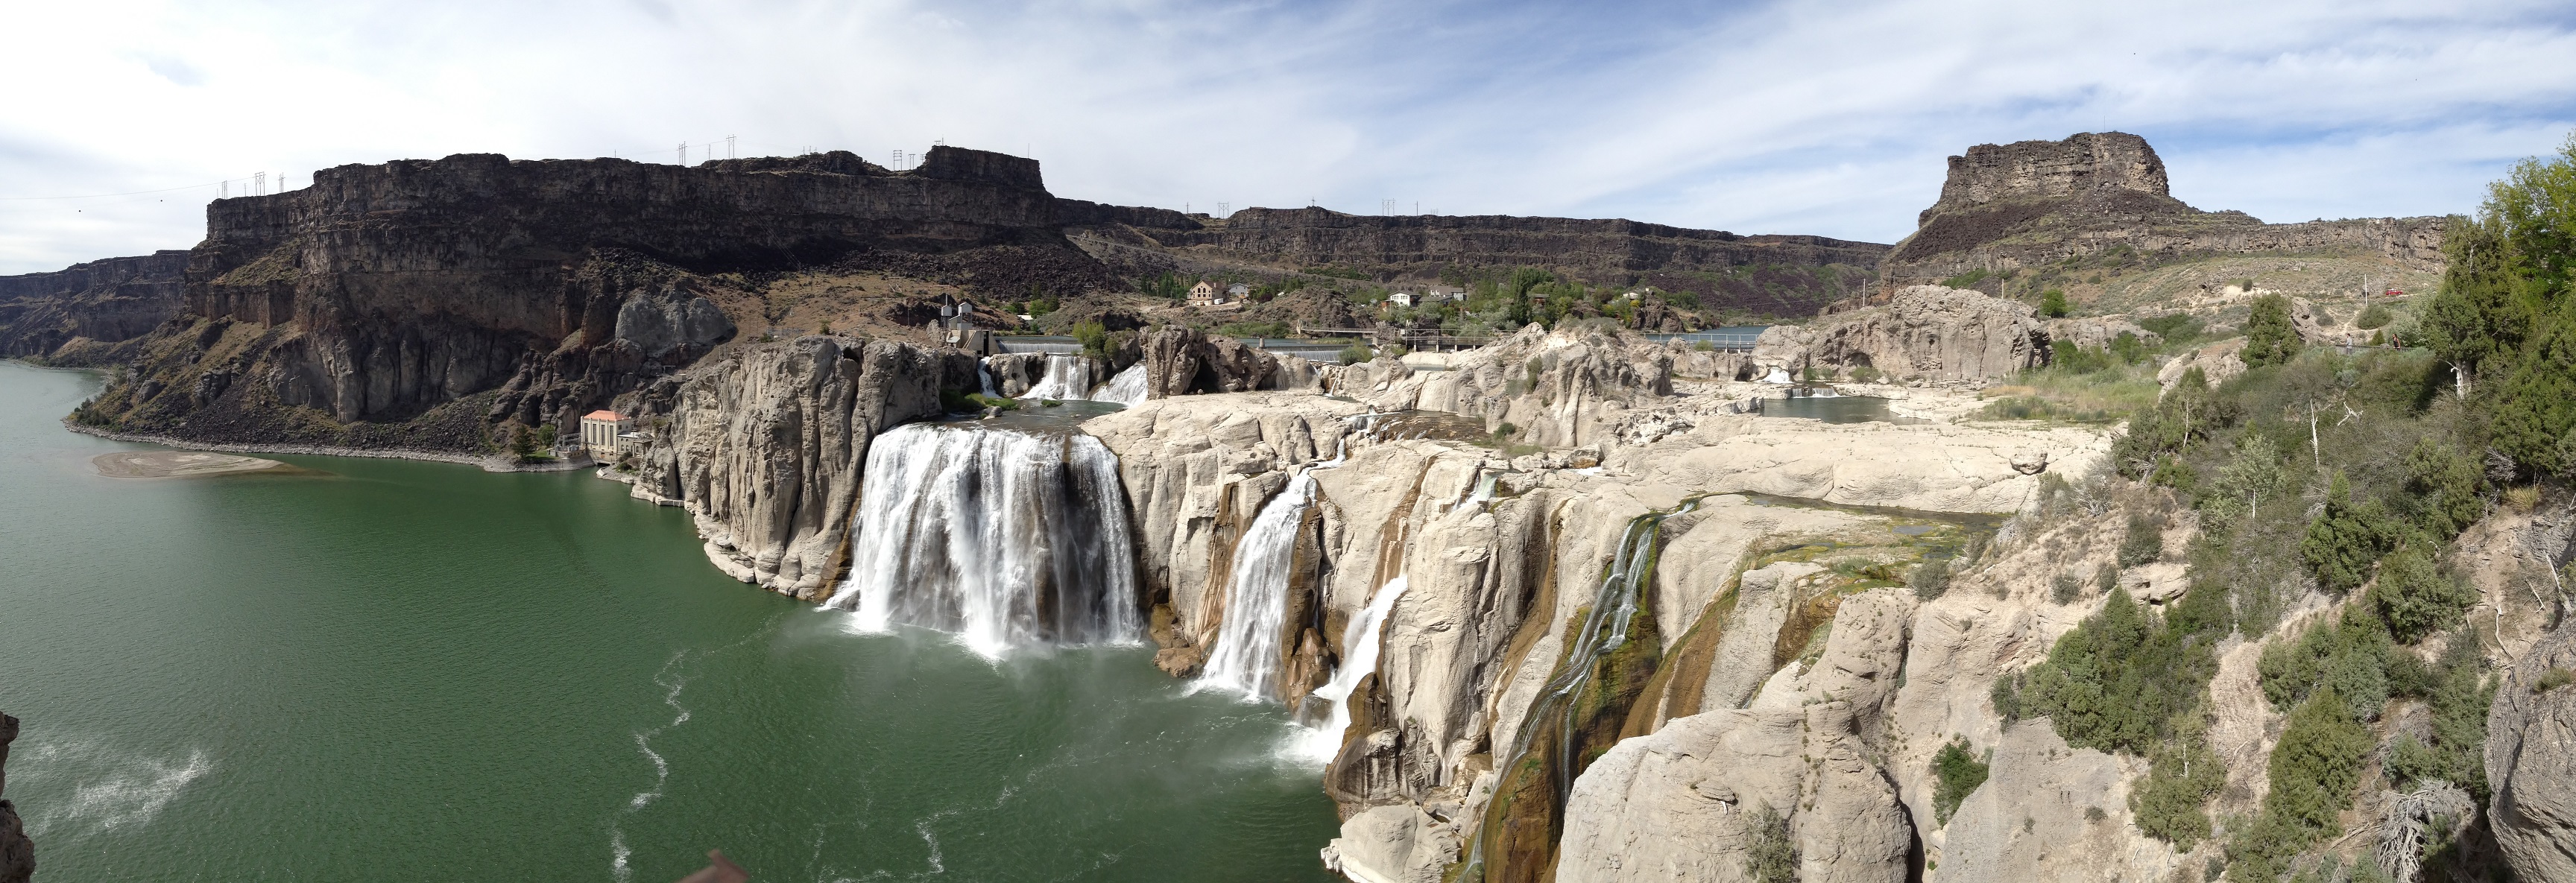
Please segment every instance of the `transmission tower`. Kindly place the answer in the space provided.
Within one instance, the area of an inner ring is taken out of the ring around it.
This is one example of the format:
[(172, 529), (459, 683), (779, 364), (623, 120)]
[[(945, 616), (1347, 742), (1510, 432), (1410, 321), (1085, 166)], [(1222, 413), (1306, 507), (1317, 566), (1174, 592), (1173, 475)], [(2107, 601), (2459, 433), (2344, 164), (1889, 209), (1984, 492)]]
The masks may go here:
[(677, 163), (684, 167), (688, 164), (686, 159), (687, 155), (688, 145), (684, 142), (680, 142), (677, 146)]
[(732, 135), (727, 135), (726, 140), (728, 159), (732, 159), (737, 158), (736, 153), (736, 136)]

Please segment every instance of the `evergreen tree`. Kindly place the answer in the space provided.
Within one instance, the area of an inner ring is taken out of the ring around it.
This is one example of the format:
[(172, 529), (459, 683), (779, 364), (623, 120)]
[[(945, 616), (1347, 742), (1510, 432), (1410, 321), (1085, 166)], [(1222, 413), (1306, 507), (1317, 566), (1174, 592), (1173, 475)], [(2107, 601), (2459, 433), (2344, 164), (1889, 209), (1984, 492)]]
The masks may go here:
[(2300, 351), (2302, 343), (2289, 315), (2289, 300), (2281, 294), (2259, 296), (2254, 300), (2246, 327), (2247, 344), (2239, 357), (2250, 367), (2287, 364)]

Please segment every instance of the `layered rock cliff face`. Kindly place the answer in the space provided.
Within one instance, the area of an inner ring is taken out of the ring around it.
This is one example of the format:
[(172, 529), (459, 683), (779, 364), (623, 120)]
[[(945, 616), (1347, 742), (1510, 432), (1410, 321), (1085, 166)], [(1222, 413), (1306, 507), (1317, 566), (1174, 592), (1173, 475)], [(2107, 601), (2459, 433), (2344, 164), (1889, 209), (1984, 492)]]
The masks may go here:
[(2381, 256), (2413, 269), (2439, 271), (2442, 217), (2386, 218), (2266, 224), (2239, 211), (2203, 212), (2171, 197), (2165, 165), (2143, 138), (2125, 133), (2080, 133), (2063, 140), (1977, 146), (1951, 159), (1940, 200), (1919, 215), (1917, 231), (1890, 249), (1879, 270), (1885, 291), (1977, 271), (1997, 272), (2036, 267), (2121, 249), (2156, 260), (2239, 254), (2335, 252)]
[[(0, 799), (0, 883), (28, 883), (35, 867), (32, 844), (25, 834), (23, 822), (12, 804), (4, 799)], [(19, 733), (20, 720), (0, 713), (0, 798), (6, 797), (5, 769), (9, 746)]]
[(70, 364), (92, 364), (107, 358), (105, 346), (142, 336), (180, 311), (188, 251), (162, 251), (146, 256), (113, 258), (76, 265), (61, 271), (0, 277), (0, 357), (39, 357)]
[[(470, 396), (486, 421), (568, 426), (571, 416), (697, 359), (733, 336), (735, 325), (718, 304), (745, 299), (734, 273), (825, 262), (859, 251), (939, 252), (993, 246), (1050, 247), (1079, 256), (1057, 235), (1059, 202), (1042, 188), (1034, 160), (942, 147), (914, 171), (888, 172), (846, 154), (672, 166), (618, 160), (522, 161), (482, 154), (323, 170), (307, 190), (217, 201), (209, 208), (209, 237), (188, 256), (184, 318), (147, 340), (142, 382), (158, 390), (115, 390), (96, 418), (120, 428), (232, 441), (293, 431), (281, 414), (303, 408), (329, 424), (399, 424)], [(191, 372), (213, 353), (193, 341), (224, 338), (237, 326), (256, 329), (216, 372)], [(419, 447), (457, 444), (445, 434), (428, 434)]]
[(942, 413), (942, 393), (973, 393), (980, 385), (975, 359), (958, 350), (926, 350), (895, 342), (859, 343), (841, 338), (810, 336), (786, 342), (749, 347), (655, 382), (635, 396), (632, 412), (652, 439), (629, 476), (635, 497), (690, 510), (714, 564), (734, 578), (808, 601), (828, 594), (846, 556), (846, 537), (869, 441), (894, 425)]
[(2530, 880), (2576, 879), (2576, 794), (2567, 786), (2576, 780), (2576, 689), (2567, 689), (2570, 674), (2576, 674), (2576, 633), (2562, 628), (2537, 643), (2516, 664), (2497, 691), (2488, 720), (2485, 768), (2494, 793), (2489, 817), (2498, 845), (2519, 874)]
[[(1193, 216), (1186, 225), (1157, 223), (1158, 217), (1090, 225), (1076, 231), (1084, 240), (1155, 250), (1197, 261), (1224, 260), (1291, 269), (1327, 266), (1388, 279), (1436, 279), (1452, 268), (1471, 271), (1539, 267), (1602, 285), (1646, 284), (1698, 293), (1703, 304), (1798, 316), (1857, 290), (1888, 249), (1885, 245), (1802, 235), (1744, 235), (1623, 220), (1504, 216), (1356, 215), (1311, 207), (1299, 209), (1247, 208), (1221, 219)], [(1818, 273), (1829, 266), (1848, 272)]]
[[(2015, 511), (2043, 481), (2016, 462), (2078, 474), (2103, 455), (2095, 431), (1911, 426), (1850, 427), (1691, 410), (1633, 387), (1627, 417), (1656, 416), (1661, 434), (1604, 433), (1595, 442), (1600, 468), (1569, 469), (1567, 458), (1508, 458), (1472, 444), (1408, 437), (1408, 426), (1362, 415), (1363, 405), (1309, 395), (1262, 393), (1167, 398), (1085, 424), (1120, 456), (1138, 522), (1168, 670), (1188, 673), (1220, 629), (1234, 541), (1298, 468), (1311, 468), (1316, 495), (1297, 543), (1278, 692), (1295, 707), (1351, 649), (1340, 645), (1347, 625), (1399, 573), (1410, 586), (1388, 615), (1377, 673), (1362, 680), (1326, 781), (1347, 821), (1327, 860), (1356, 881), (1435, 880), (1471, 852), (1485, 856), (1487, 879), (1733, 879), (1748, 820), (1666, 812), (1687, 807), (1778, 809), (1807, 857), (1809, 879), (1905, 879), (1921, 835), (1887, 754), (1896, 680), (1917, 620), (1912, 598), (1885, 591), (1849, 594), (1848, 560), (1891, 569), (1979, 533), (1975, 518), (1951, 522), (1872, 506), (1964, 514)], [(1667, 519), (1627, 650), (1604, 657), (1598, 698), (1559, 709), (1541, 700), (1641, 517), (1685, 508)], [(1635, 752), (1677, 751), (1699, 764), (1706, 740), (1742, 745), (1697, 776), (1670, 775)], [(1564, 755), (1570, 795), (1546, 788)], [(1657, 854), (1641, 845), (1707, 852), (1695, 858)], [(1597, 345), (1616, 355), (1615, 344), (1566, 339), (1560, 351)], [(1347, 461), (1324, 468), (1345, 437)]]
[(1752, 356), (1755, 363), (1797, 370), (1807, 366), (1843, 370), (1868, 366), (1895, 380), (1974, 381), (2001, 379), (2027, 368), (2047, 364), (2051, 339), (2029, 305), (1935, 285), (1917, 285), (1900, 290), (1880, 304), (1828, 315), (1804, 326), (1774, 325), (1761, 335)]

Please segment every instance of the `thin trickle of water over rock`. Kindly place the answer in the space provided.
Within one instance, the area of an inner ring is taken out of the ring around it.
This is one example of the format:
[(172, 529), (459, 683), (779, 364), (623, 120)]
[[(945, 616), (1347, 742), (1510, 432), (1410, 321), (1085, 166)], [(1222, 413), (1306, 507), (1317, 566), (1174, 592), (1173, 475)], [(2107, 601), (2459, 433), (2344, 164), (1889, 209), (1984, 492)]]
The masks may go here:
[[(1496, 767), (1502, 777), (1484, 823), (1466, 849), (1467, 866), (1456, 879), (1463, 881), (1535, 879), (1543, 867), (1514, 866), (1515, 859), (1526, 865), (1536, 831), (1515, 830), (1522, 825), (1543, 824), (1547, 830), (1535, 844), (1551, 854), (1584, 746), (1578, 736), (1577, 706), (1604, 662), (1628, 642), (1632, 623), (1641, 618), (1643, 600), (1640, 588), (1653, 569), (1663, 520), (1698, 507), (1694, 498), (1672, 511), (1640, 516), (1631, 522), (1579, 625), (1568, 636), (1571, 648), (1526, 715), (1510, 747), (1509, 761)], [(1526, 817), (1505, 804), (1513, 792), (1530, 793), (1526, 776), (1543, 775), (1549, 779), (1535, 795), (1549, 800), (1542, 817)]]
[(861, 506), (852, 526), (851, 573), (825, 606), (855, 611), (859, 629), (880, 632), (900, 623), (956, 633), (969, 647), (987, 655), (1046, 641), (1070, 644), (1137, 641), (1142, 633), (1126, 507), (1115, 459), (1097, 439), (1080, 433), (1050, 433), (968, 424), (923, 423), (899, 427), (875, 439), (867, 460)]

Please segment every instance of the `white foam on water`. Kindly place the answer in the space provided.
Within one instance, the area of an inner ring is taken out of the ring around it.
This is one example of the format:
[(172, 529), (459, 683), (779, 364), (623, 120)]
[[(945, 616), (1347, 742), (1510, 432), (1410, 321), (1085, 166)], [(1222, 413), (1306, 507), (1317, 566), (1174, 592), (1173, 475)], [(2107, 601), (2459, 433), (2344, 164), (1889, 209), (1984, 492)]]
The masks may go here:
[(181, 795), (188, 785), (212, 772), (216, 763), (203, 749), (190, 749), (186, 759), (156, 757), (79, 742), (45, 742), (20, 751), (20, 778), (21, 783), (59, 776), (71, 777), (75, 783), (70, 800), (26, 819), (30, 838), (77, 837), (148, 825)]

